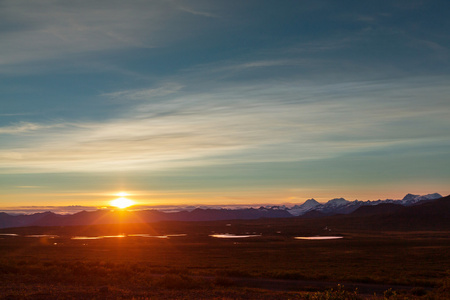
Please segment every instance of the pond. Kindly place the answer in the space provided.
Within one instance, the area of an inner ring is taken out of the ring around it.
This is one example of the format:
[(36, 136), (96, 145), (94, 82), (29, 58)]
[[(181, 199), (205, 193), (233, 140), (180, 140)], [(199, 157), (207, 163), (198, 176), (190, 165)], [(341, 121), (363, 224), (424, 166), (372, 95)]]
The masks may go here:
[(56, 235), (52, 235), (42, 234), (37, 234), (35, 235), (25, 235), (25, 237), (38, 238), (56, 238), (60, 236)]
[(247, 238), (256, 237), (262, 236), (260, 235), (239, 235), (231, 234), (225, 233), (227, 234), (213, 234), (209, 236), (216, 238), (229, 239)]
[(341, 239), (344, 237), (342, 236), (315, 236), (311, 237), (294, 237), (294, 239), (305, 240), (326, 240)]
[(122, 235), (117, 235), (97, 236), (75, 236), (70, 238), (73, 240), (94, 240), (108, 238), (118, 238), (133, 237), (152, 238), (163, 239), (167, 239), (173, 237), (179, 237), (188, 236), (185, 234), (178, 234), (160, 235), (140, 234), (130, 234), (126, 235), (124, 234), (120, 234)]

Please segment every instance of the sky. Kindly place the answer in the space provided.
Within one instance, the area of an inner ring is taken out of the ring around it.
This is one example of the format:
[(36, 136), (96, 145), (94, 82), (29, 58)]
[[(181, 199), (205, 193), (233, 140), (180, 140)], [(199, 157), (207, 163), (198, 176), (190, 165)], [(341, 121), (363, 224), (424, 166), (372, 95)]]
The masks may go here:
[(450, 194), (450, 22), (448, 1), (343, 1), (197, 0), (109, 1), (1, 0), (0, 5), (0, 207), (81, 205), (102, 206), (122, 192), (141, 205), (301, 203), (310, 198), (323, 202), (336, 197), (352, 200), (400, 199), (407, 193), (423, 194), (432, 193)]

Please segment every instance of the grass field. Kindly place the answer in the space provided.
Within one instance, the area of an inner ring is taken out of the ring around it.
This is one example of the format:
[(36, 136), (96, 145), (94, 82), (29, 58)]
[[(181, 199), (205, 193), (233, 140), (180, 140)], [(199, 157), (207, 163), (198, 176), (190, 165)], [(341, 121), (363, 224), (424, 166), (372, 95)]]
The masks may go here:
[[(325, 230), (322, 223), (293, 220), (259, 220), (249, 221), (183, 223), (177, 222), (148, 224), (82, 227), (47, 227), (4, 229), (0, 232), (18, 234), (18, 236), (0, 236), (0, 272), (1, 296), (29, 299), (67, 299), (88, 298), (107, 299), (183, 298), (242, 299), (347, 299), (355, 296), (353, 292), (342, 291), (326, 292), (320, 282), (334, 285), (354, 283), (377, 284), (389, 290), (394, 285), (405, 285), (396, 291), (377, 292), (377, 298), (422, 299), (444, 299), (449, 296), (450, 244), (450, 232), (443, 231), (425, 232), (379, 232), (334, 228)], [(266, 289), (267, 281), (262, 281), (254, 288), (242, 281), (237, 284), (236, 278), (265, 279), (312, 281), (313, 285), (306, 284), (290, 290), (283, 289), (283, 281), (275, 281)], [(76, 240), (70, 238), (74, 236), (96, 236), (134, 233), (155, 235), (187, 234), (165, 238), (130, 237)], [(256, 233), (262, 236), (243, 239), (213, 239), (209, 234), (226, 232), (235, 234)], [(340, 240), (295, 240), (293, 236), (327, 234), (344, 236)], [(26, 237), (39, 234), (52, 234), (56, 236)], [(371, 295), (359, 293), (358, 297), (375, 298)]]

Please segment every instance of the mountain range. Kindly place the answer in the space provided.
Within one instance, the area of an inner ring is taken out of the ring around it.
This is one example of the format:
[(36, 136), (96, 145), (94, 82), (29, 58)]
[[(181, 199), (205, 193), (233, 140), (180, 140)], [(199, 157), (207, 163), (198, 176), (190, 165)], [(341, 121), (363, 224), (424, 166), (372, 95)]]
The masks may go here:
[(87, 225), (126, 223), (148, 223), (162, 221), (209, 221), (222, 220), (245, 219), (276, 218), (287, 218), (293, 216), (285, 210), (273, 209), (267, 209), (262, 207), (258, 209), (251, 208), (241, 209), (204, 209), (198, 208), (191, 211), (169, 212), (171, 213), (154, 210), (127, 211), (123, 210), (110, 210), (82, 211), (74, 214), (62, 215), (51, 212), (37, 213), (29, 215), (11, 215), (4, 213), (0, 213), (0, 228), (38, 226), (64, 226)]
[(423, 200), (408, 206), (392, 203), (384, 203), (374, 206), (364, 206), (359, 208), (349, 215), (344, 215), (328, 217), (331, 227), (334, 221), (342, 228), (346, 227), (354, 229), (373, 230), (419, 231), (424, 232), (436, 230), (450, 230), (450, 196), (446, 196), (438, 199), (430, 200)]
[(442, 196), (438, 193), (432, 193), (434, 194), (421, 195), (407, 194), (402, 200), (395, 200), (391, 199), (371, 201), (358, 201), (360, 200), (349, 201), (342, 198), (337, 198), (330, 200), (326, 203), (322, 204), (313, 199), (309, 199), (303, 204), (294, 206), (286, 210), (294, 216), (301, 216), (314, 211), (325, 215), (346, 214), (352, 213), (360, 207), (365, 206), (373, 206), (385, 203), (399, 204), (405, 206), (410, 206), (423, 201), (427, 201), (442, 198)]
[(346, 215), (371, 217), (372, 215), (402, 213), (399, 217), (409, 216), (410, 210), (404, 211), (404, 208), (411, 208), (412, 214), (417, 213), (417, 207), (433, 202), (437, 199), (444, 199), (439, 193), (424, 195), (407, 194), (403, 199), (399, 200), (353, 201), (349, 201), (342, 198), (336, 198), (322, 204), (313, 199), (309, 199), (305, 203), (291, 207), (281, 206), (273, 206), (256, 208), (226, 209), (209, 209), (197, 208), (191, 211), (165, 212), (154, 210), (129, 211), (123, 210), (111, 210), (83, 211), (73, 214), (62, 215), (51, 212), (37, 213), (26, 215), (12, 215), (2, 212), (0, 214), (0, 228), (36, 226), (67, 226), (126, 223), (148, 223), (162, 221), (204, 221), (271, 218), (290, 218), (294, 217), (305, 218), (314, 218), (341, 214)]

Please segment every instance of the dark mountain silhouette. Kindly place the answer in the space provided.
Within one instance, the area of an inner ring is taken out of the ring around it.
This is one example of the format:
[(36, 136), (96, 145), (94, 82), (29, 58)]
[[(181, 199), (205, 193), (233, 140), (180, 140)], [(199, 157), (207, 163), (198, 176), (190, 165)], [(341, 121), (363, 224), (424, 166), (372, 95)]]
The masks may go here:
[(30, 226), (30, 224), (40, 223), (45, 224), (45, 223), (52, 224), (58, 223), (62, 215), (58, 215), (54, 213), (50, 212), (44, 212), (42, 213), (37, 213), (30, 215), (19, 215), (15, 216), (4, 213), (0, 213), (0, 228), (11, 227), (17, 227)]
[(385, 203), (374, 206), (364, 206), (359, 208), (350, 215), (356, 216), (359, 215), (392, 215), (398, 217), (430, 218), (435, 217), (441, 218), (448, 217), (450, 218), (450, 196), (446, 196), (439, 199), (428, 201), (430, 200), (425, 200), (417, 203), (411, 206), (404, 206), (396, 204), (389, 203)]
[(285, 210), (261, 208), (257, 209), (252, 208), (240, 209), (202, 209), (198, 208), (192, 211), (184, 211), (169, 213), (153, 210), (132, 211), (112, 210), (83, 211), (70, 215), (60, 215), (50, 212), (14, 216), (4, 213), (0, 213), (0, 228), (35, 226), (67, 226), (82, 225), (140, 223), (148, 223), (162, 221), (209, 221), (222, 220), (245, 219), (276, 218), (287, 218), (293, 216)]
[[(0, 228), (39, 226), (70, 226), (83, 225), (149, 223), (164, 221), (209, 221), (232, 220), (246, 220), (266, 218), (293, 218), (289, 210), (278, 207), (261, 208), (229, 209), (206, 209), (198, 208), (191, 211), (165, 212), (154, 210), (129, 211), (123, 210), (111, 210), (83, 211), (73, 214), (61, 215), (50, 212), (38, 213), (27, 215), (11, 215), (4, 213), (0, 213)], [(420, 199), (413, 194), (407, 199), (415, 199), (415, 203), (409, 206), (404, 206), (398, 202), (392, 203), (381, 202), (376, 205), (370, 204), (362, 205), (356, 208), (350, 213), (346, 212), (339, 214), (343, 208), (355, 203), (359, 206), (361, 202), (349, 202), (342, 199), (336, 199), (332, 204), (337, 207), (333, 215), (318, 209), (309, 211), (304, 214), (292, 219), (304, 219), (313, 222), (320, 219), (330, 225), (335, 225), (342, 228), (349, 228), (373, 230), (441, 230), (446, 228), (450, 230), (450, 196), (434, 200)]]
[(382, 203), (377, 205), (371, 206), (362, 206), (358, 208), (350, 215), (354, 216), (365, 216), (382, 214), (393, 213), (400, 211), (404, 206), (399, 204), (387, 203)]
[(330, 222), (337, 226), (348, 228), (374, 230), (450, 230), (450, 195), (439, 199), (417, 203), (416, 205), (410, 206), (404, 206), (386, 203), (375, 206), (365, 206), (359, 208), (351, 214), (334, 218), (330, 218)]
[(311, 210), (304, 214), (299, 216), (298, 218), (312, 218), (310, 219), (316, 218), (320, 218), (328, 216), (328, 215), (320, 211), (316, 210)]
[(424, 230), (428, 229), (432, 230), (444, 226), (450, 229), (450, 195), (439, 199), (422, 203), (409, 207), (405, 207), (393, 214), (385, 217), (391, 222), (395, 222), (399, 224), (411, 222), (415, 226)]

